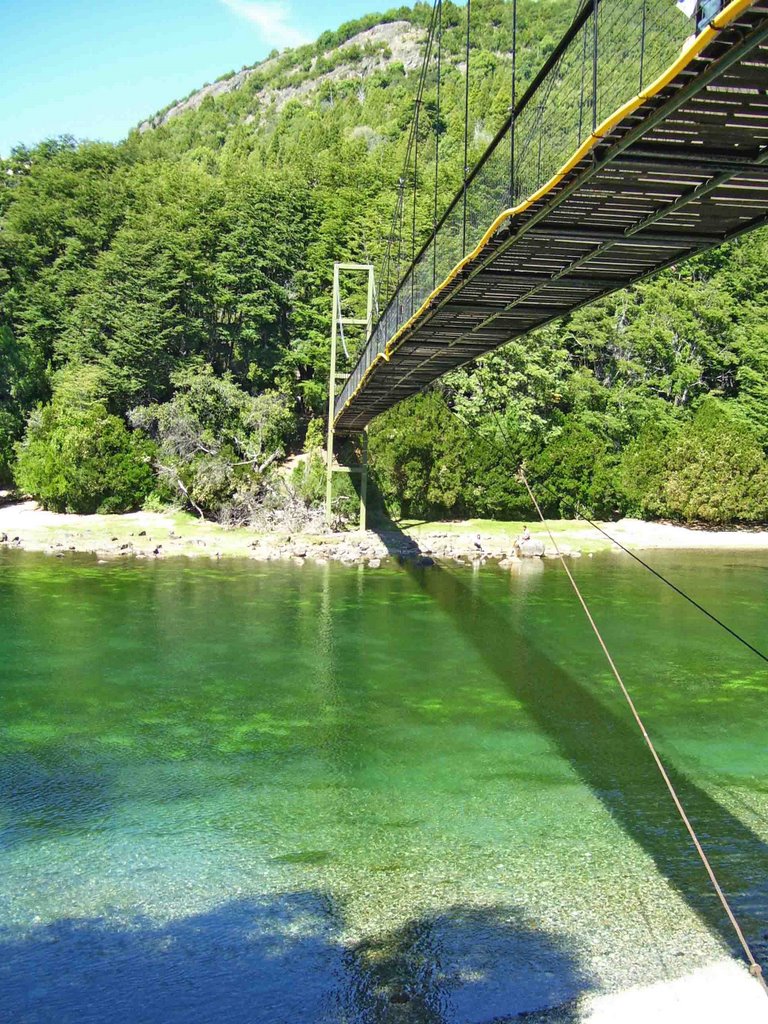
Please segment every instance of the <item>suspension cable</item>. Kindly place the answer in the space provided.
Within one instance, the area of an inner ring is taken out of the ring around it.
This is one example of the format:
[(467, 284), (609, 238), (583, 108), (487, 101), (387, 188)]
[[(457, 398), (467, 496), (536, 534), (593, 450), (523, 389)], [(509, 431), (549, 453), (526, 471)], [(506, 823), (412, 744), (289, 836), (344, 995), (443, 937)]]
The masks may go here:
[[(434, 132), (435, 133), (434, 158), (435, 167), (434, 174), (433, 222), (433, 236), (437, 232), (438, 209), (439, 157), (439, 144), (441, 120), (441, 74), (442, 52), (442, 0), (437, 0), (437, 12), (438, 16), (437, 35), (436, 104)], [(433, 246), (433, 291), (436, 286), (437, 280), (437, 247), (436, 242)]]
[(748, 961), (750, 974), (756, 978), (767, 996), (768, 992), (761, 965), (756, 960), (721, 886), (682, 803), (628, 690), (583, 596), (572, 574), (552, 532), (546, 521), (536, 498), (525, 475), (523, 467), (519, 468), (519, 476), (525, 487), (554, 548), (572, 587), (593, 631), (647, 746), (662, 777), (678, 812), (686, 828), (718, 898), (731, 924)]
[[(416, 253), (416, 227), (417, 213), (418, 179), (419, 135), (419, 125), (421, 105), (421, 97), (416, 100), (415, 118), (414, 119), (415, 129), (413, 185), (412, 203), (411, 250), (410, 258), (412, 268), (415, 263)], [(415, 286), (415, 275), (411, 272), (411, 316), (414, 312)]]
[[(724, 630), (762, 660), (768, 663), (768, 656), (738, 633), (672, 581), (623, 544), (597, 523), (593, 521), (585, 514), (580, 505), (576, 505), (577, 516), (600, 533), (651, 573), (663, 583)], [(556, 493), (545, 484), (542, 485), (552, 494)]]
[(512, 0), (512, 57), (511, 80), (510, 131), (510, 206), (515, 205), (515, 116), (517, 101), (517, 0)]
[[(610, 533), (587, 516), (582, 507), (576, 502), (575, 510), (577, 516), (609, 540), (695, 608), (762, 660), (768, 664), (768, 656), (675, 583), (622, 543)], [(511, 440), (497, 412), (491, 408), (491, 413), (502, 436), (511, 449)], [(552, 487), (542, 482), (541, 485), (555, 498), (559, 497)], [(495, 444), (495, 450), (506, 458), (506, 454), (499, 444)], [(478, 435), (489, 444), (484, 435), (477, 431)]]
[(467, 0), (466, 7), (467, 16), (466, 31), (465, 54), (466, 67), (465, 72), (464, 125), (463, 170), (463, 206), (462, 229), (462, 256), (466, 255), (467, 223), (467, 212), (468, 158), (469, 105), (470, 61), (470, 36), (471, 14), (471, 0)]
[[(437, 19), (436, 14), (439, 0), (434, 0), (428, 29), (424, 55), (421, 65), (417, 87), (414, 116), (411, 120), (402, 172), (399, 181), (399, 186), (401, 190), (400, 201), (404, 202), (403, 191), (407, 182), (412, 153), (416, 143), (416, 158), (418, 158), (418, 112), (422, 101), (435, 33)], [(398, 264), (395, 287), (400, 283), (400, 257), (402, 250), (402, 236), (403, 212), (401, 207), (396, 206), (391, 231), (393, 235), (399, 216), (400, 228), (400, 237), (398, 247)], [(383, 274), (389, 281), (389, 269), (387, 265)], [(416, 166), (414, 172), (414, 190), (416, 186)], [(415, 233), (412, 244), (415, 245)], [(390, 248), (389, 244), (387, 250), (389, 256)]]

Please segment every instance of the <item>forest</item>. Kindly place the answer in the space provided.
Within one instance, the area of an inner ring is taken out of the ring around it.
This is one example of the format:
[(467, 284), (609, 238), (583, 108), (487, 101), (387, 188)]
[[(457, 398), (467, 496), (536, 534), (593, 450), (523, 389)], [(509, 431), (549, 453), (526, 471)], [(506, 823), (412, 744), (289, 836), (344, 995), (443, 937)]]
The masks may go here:
[[(384, 251), (417, 88), (419, 48), (432, 7), (419, 3), (345, 24), (314, 42), (220, 79), (239, 83), (173, 114), (174, 103), (118, 144), (60, 138), (17, 149), (0, 162), (0, 482), (56, 511), (116, 512), (173, 505), (224, 523), (252, 523), (279, 494), (310, 507), (319, 501), (328, 369), (333, 261), (379, 262)], [(394, 518), (527, 517), (531, 510), (514, 470), (523, 460), (550, 516), (569, 517), (580, 511), (606, 519), (627, 515), (716, 524), (764, 522), (768, 513), (768, 235), (762, 230), (683, 264), (503, 347), (379, 418), (370, 429), (371, 472), (381, 511)], [(507, 112), (510, 90), (510, 8), (503, 0), (473, 0), (470, 83), (470, 163), (480, 155)], [(446, 206), (462, 180), (464, 68), (461, 62), (466, 9), (445, 3), (441, 113), (439, 203)], [(523, 85), (532, 78), (574, 14), (574, 0), (519, 0), (518, 74)], [(313, 454), (302, 470), (286, 476), (280, 468), (287, 456), (305, 450)], [(393, 54), (392, 31), (413, 47)], [(353, 508), (341, 487), (339, 509)], [(425, 196), (422, 228), (430, 229)]]

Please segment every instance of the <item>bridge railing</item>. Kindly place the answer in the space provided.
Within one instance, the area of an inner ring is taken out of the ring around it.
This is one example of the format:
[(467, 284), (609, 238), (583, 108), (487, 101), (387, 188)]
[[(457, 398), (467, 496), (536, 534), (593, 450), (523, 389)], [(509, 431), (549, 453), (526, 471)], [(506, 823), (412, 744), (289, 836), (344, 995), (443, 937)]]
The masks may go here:
[[(701, 3), (691, 17), (686, 17), (674, 0), (585, 0), (570, 27), (519, 101), (395, 288), (336, 403), (336, 416), (352, 396), (369, 368), (398, 331), (411, 319), (429, 296), (465, 256), (473, 250), (500, 213), (521, 203), (549, 181), (606, 118), (657, 78), (673, 62), (703, 16)], [(379, 277), (379, 282), (393, 278), (391, 264)], [(411, 252), (413, 239), (408, 239), (397, 251)]]

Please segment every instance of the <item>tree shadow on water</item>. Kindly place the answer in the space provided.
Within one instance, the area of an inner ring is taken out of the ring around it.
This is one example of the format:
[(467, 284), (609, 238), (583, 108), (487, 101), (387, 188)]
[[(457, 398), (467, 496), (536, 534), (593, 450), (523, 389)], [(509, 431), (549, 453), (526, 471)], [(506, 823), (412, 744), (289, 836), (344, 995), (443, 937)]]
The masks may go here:
[[(574, 1005), (589, 984), (562, 938), (526, 927), (513, 907), (449, 908), (439, 915), (417, 919), (377, 940), (352, 946), (341, 941), (343, 922), (331, 898), (322, 892), (283, 893), (270, 899), (234, 901), (203, 913), (159, 925), (142, 918), (63, 919), (19, 933), (7, 929), (0, 933), (0, 970), (5, 1018), (17, 1024), (340, 1024), (465, 1024), (530, 1020), (530, 1012), (545, 1011), (537, 1020), (576, 1021)], [(547, 1008), (555, 1008), (556, 1018), (549, 1018)]]
[[(514, 611), (483, 598), (477, 588), (467, 585), (465, 570), (449, 571), (437, 565), (425, 569), (415, 558), (402, 563), (424, 593), (432, 597), (495, 675), (603, 805), (620, 827), (650, 855), (659, 871), (706, 924), (739, 957), (742, 951), (642, 738), (629, 714), (614, 713), (591, 691), (588, 685), (546, 656), (528, 623), (516, 621)], [(768, 844), (666, 757), (666, 767), (757, 958), (768, 965)], [(583, 615), (575, 604), (573, 615)]]

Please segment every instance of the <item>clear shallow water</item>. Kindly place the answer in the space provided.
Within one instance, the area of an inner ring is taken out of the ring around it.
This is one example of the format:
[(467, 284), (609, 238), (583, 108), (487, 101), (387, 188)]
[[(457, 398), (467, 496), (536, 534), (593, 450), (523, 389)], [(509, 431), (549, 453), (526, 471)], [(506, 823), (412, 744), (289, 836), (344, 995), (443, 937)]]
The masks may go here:
[[(559, 1006), (557, 1020), (577, 1019), (576, 1003), (583, 994), (672, 977), (721, 954), (732, 939), (558, 565), (536, 563), (511, 576), (491, 569), (378, 570), (178, 561), (113, 565), (9, 552), (0, 556), (0, 974), (4, 1012), (15, 1022), (126, 1024), (484, 1022)], [(750, 937), (765, 961), (768, 948), (768, 756), (765, 725), (766, 674), (759, 662), (627, 560), (610, 556), (573, 563), (576, 573)], [(652, 560), (759, 644), (765, 645), (768, 556), (656, 554)]]

